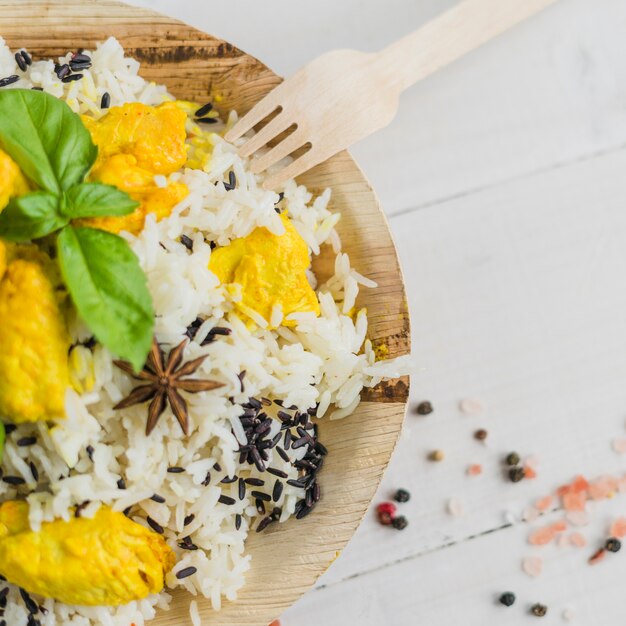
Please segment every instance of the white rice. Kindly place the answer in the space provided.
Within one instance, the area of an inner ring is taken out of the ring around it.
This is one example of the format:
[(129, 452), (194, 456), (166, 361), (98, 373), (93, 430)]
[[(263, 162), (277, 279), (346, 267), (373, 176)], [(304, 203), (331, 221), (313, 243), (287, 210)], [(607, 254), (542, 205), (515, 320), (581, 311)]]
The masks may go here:
[[(284, 314), (277, 306), (268, 321), (252, 310), (248, 312), (259, 327), (254, 331), (232, 313), (234, 302), (208, 268), (212, 241), (222, 246), (262, 225), (279, 235), (284, 227), (274, 208), (278, 194), (261, 189), (262, 177), (249, 173), (247, 160), (237, 157), (236, 148), (214, 133), (204, 133), (202, 141), (191, 150), (200, 158), (206, 149), (213, 154), (201, 169), (187, 169), (168, 177), (186, 184), (191, 193), (160, 223), (149, 215), (144, 231), (137, 237), (125, 234), (146, 273), (156, 309), (156, 333), (161, 344), (175, 345), (198, 316), (206, 319), (185, 351), (188, 359), (208, 354), (196, 375), (225, 383), (221, 390), (187, 396), (191, 435), (184, 437), (168, 409), (149, 438), (145, 436), (146, 406), (141, 405), (117, 412), (112, 407), (133, 388), (130, 379), (112, 364), (112, 357), (103, 346), (74, 348), (71, 359), (73, 390), (68, 391), (66, 401), (67, 418), (50, 430), (45, 424), (23, 425), (8, 436), (3, 464), (4, 474), (24, 477), (27, 485), (17, 488), (0, 481), (0, 501), (28, 495), (31, 528), (40, 529), (42, 522), (71, 516), (71, 508), (87, 500), (93, 501), (81, 514), (92, 517), (101, 502), (120, 512), (133, 505), (132, 519), (145, 526), (148, 515), (165, 529), (165, 537), (178, 556), (177, 564), (166, 580), (168, 588), (180, 587), (209, 599), (217, 611), (223, 599), (235, 600), (251, 561), (245, 550), (245, 538), (258, 515), (252, 498), (237, 499), (237, 483), (219, 484), (223, 477), (236, 475), (269, 478), (252, 466), (239, 466), (236, 451), (246, 437), (238, 418), (248, 397), (278, 398), (302, 411), (318, 405), (318, 415), (337, 419), (351, 414), (358, 405), (361, 390), (406, 373), (406, 358), (377, 362), (367, 335), (367, 317), (364, 310), (351, 316), (360, 287), (375, 288), (375, 283), (352, 269), (335, 227), (341, 215), (329, 212), (330, 189), (317, 198), (291, 180), (285, 185), (283, 206), (314, 256), (326, 242), (336, 251), (335, 275), (317, 288), (322, 314), (299, 313), (288, 316), (297, 326), (266, 330), (279, 324)], [(0, 77), (19, 74), (15, 88), (39, 87), (67, 102), (74, 111), (100, 118), (100, 99), (109, 92), (112, 106), (137, 101), (152, 105), (173, 99), (164, 87), (141, 79), (137, 61), (125, 57), (119, 42), (109, 39), (92, 53), (93, 65), (80, 81), (64, 84), (56, 77), (53, 61), (35, 61), (26, 73), (18, 70), (13, 56), (0, 37)], [(167, 608), (171, 597), (166, 593), (120, 607), (73, 607), (37, 598), (49, 612), (37, 616), (43, 626), (140, 625), (153, 618), (157, 608)], [(5, 621), (13, 626), (26, 624), (27, 615), (16, 588), (10, 586)], [(304, 491), (287, 485), (278, 503), (282, 523), (291, 516)], [(227, 326), (233, 333), (202, 348), (200, 344), (214, 326)], [(270, 465), (297, 479), (297, 470), (270, 449)], [(90, 336), (78, 319), (70, 327), (76, 342)], [(32, 492), (37, 486), (28, 463), (33, 461), (39, 474), (39, 484), (49, 484), (49, 491)], [(18, 438), (36, 433), (38, 442), (32, 447), (17, 447)], [(222, 183), (231, 169), (237, 177), (236, 189), (227, 192)], [(189, 535), (200, 550), (184, 551), (176, 543)], [(179, 581), (175, 573), (193, 565), (198, 573)], [(196, 600), (190, 606), (192, 624), (201, 624)], [(237, 501), (232, 507), (217, 502), (220, 495), (231, 495)], [(191, 254), (179, 240), (183, 234), (194, 240)], [(186, 468), (184, 473), (167, 473), (172, 465)], [(243, 516), (242, 528), (235, 530), (235, 514)], [(156, 493), (167, 500), (160, 505), (149, 498)], [(246, 371), (244, 394), (237, 374)], [(210, 470), (212, 477), (209, 487), (201, 485)], [(159, 176), (156, 183), (162, 187), (169, 181)], [(184, 519), (193, 513), (194, 520), (184, 527)], [(127, 489), (117, 488), (123, 476)], [(190, 120), (188, 129), (201, 132)]]

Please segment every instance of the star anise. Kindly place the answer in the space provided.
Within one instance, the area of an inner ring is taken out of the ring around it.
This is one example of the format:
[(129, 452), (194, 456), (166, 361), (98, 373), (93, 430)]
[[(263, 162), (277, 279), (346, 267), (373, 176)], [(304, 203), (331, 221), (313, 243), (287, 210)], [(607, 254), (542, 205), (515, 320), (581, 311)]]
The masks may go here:
[(196, 372), (208, 355), (201, 356), (182, 365), (184, 349), (188, 340), (186, 339), (170, 351), (166, 359), (163, 350), (154, 338), (146, 364), (141, 372), (135, 373), (130, 363), (115, 359), (114, 364), (136, 380), (146, 381), (146, 384), (137, 386), (127, 397), (115, 405), (114, 409), (121, 409), (149, 401), (146, 435), (151, 434), (168, 404), (168, 402), (185, 435), (189, 430), (189, 420), (187, 404), (180, 391), (192, 393), (212, 390), (224, 386), (216, 381), (182, 378)]

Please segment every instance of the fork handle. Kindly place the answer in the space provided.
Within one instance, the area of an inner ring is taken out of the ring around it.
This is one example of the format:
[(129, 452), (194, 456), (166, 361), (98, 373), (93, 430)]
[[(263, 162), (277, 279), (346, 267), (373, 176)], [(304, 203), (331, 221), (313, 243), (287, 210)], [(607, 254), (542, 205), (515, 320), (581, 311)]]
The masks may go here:
[(386, 48), (376, 56), (387, 68), (392, 67), (394, 76), (389, 78), (401, 91), (458, 59), (557, 1), (555, 0), (464, 0), (457, 5), (421, 28)]

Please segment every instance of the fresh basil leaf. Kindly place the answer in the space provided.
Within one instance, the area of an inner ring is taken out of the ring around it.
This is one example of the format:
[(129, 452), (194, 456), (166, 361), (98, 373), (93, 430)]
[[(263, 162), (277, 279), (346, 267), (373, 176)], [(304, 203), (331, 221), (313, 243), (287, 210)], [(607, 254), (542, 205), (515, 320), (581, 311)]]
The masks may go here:
[(123, 216), (131, 213), (140, 205), (126, 193), (113, 186), (97, 183), (85, 183), (70, 188), (66, 193), (66, 200), (61, 211), (71, 219), (110, 216)]
[(145, 276), (136, 257), (125, 240), (118, 236), (101, 230), (68, 226), (60, 232), (57, 241), (58, 258), (63, 277), (79, 314), (97, 338), (115, 354), (129, 361), (137, 372), (143, 367), (152, 341), (154, 320), (152, 303)]
[(46, 192), (35, 192), (12, 199), (0, 214), (0, 237), (17, 242), (34, 240), (45, 236), (63, 227), (69, 222), (69, 218), (62, 215), (59, 210), (59, 200), (55, 194)]
[(0, 421), (0, 462), (2, 461), (4, 449), (5, 444), (6, 434), (4, 423)]
[(97, 148), (93, 143), (89, 132), (80, 119), (65, 102), (41, 91), (12, 89), (0, 91), (0, 146), (18, 165), (29, 180), (44, 191), (58, 193), (82, 182), (97, 157)]

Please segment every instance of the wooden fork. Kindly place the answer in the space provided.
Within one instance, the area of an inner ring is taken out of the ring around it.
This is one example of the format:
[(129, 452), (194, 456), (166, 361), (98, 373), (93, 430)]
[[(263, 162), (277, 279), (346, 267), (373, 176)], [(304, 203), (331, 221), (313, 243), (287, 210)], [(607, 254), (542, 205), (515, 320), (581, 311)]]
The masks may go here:
[(284, 135), (269, 150), (251, 161), (251, 171), (260, 173), (297, 150), (309, 148), (289, 164), (267, 177), (264, 183), (265, 189), (274, 189), (390, 123), (396, 113), (400, 94), (408, 87), (461, 57), (550, 5), (557, 0), (463, 0), (459, 4), (413, 33), (375, 54), (346, 50), (336, 50), (320, 56), (274, 89), (231, 128), (225, 136), (228, 141), (234, 141), (268, 118), (268, 122), (238, 149), (242, 157), (251, 156), (279, 136)]

